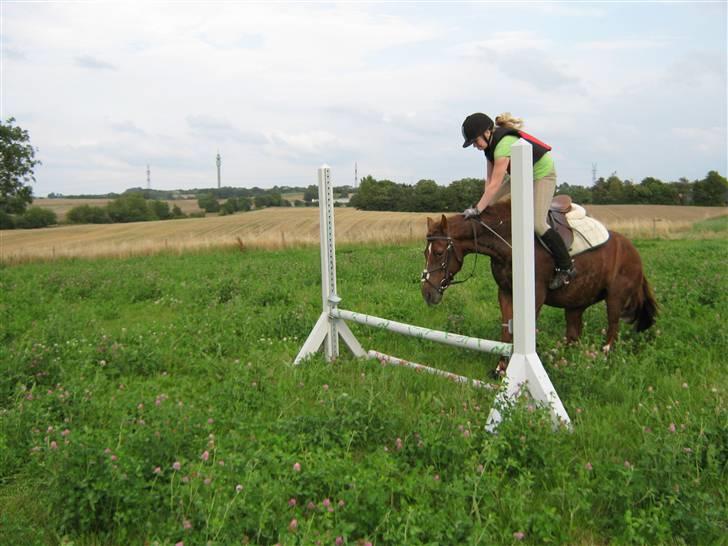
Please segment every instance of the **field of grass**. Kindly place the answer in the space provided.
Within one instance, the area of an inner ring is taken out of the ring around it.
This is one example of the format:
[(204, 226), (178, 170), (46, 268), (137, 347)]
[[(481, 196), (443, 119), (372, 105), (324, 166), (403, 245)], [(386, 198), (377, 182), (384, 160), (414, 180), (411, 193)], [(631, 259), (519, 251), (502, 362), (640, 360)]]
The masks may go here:
[[(0, 231), (0, 262), (14, 263), (37, 259), (55, 259), (65, 257), (122, 257), (172, 251), (180, 252), (218, 247), (243, 246), (247, 248), (275, 249), (319, 245), (319, 214), (317, 208), (271, 208), (227, 216), (210, 216), (202, 218), (121, 224), (62, 226), (43, 229)], [(596, 205), (588, 208), (588, 212), (612, 229), (631, 237), (671, 239), (696, 236), (691, 227), (694, 223), (726, 214), (726, 209), (715, 207), (688, 207), (617, 205)], [(392, 244), (422, 241), (425, 235), (426, 217), (434, 213), (369, 212), (337, 207), (336, 216), (337, 240), (343, 243), (363, 243)], [(702, 238), (720, 236), (715, 231), (705, 230), (698, 235)]]
[[(603, 303), (587, 311), (583, 342), (564, 347), (562, 312), (546, 308), (539, 323), (538, 351), (574, 423), (573, 432), (552, 430), (547, 414), (525, 401), (511, 410), (496, 436), (483, 431), (493, 394), (430, 376), (344, 357), (330, 365), (318, 356), (295, 368), (291, 363), (320, 312), (319, 259), (317, 248), (291, 248), (275, 251), (220, 249), (182, 255), (172, 252), (123, 259), (61, 260), (0, 267), (0, 544), (158, 545), (299, 544), (399, 545), (524, 544), (726, 544), (727, 516), (728, 412), (726, 406), (728, 286), (724, 238), (699, 241), (645, 240), (636, 242), (662, 310), (655, 329), (639, 337), (626, 329), (609, 359), (597, 354), (606, 320)], [(419, 272), (423, 265), (421, 244), (340, 246), (337, 258), (340, 291), (346, 308), (438, 329), (493, 339), (500, 329), (495, 290), (486, 259), (479, 261), (476, 279), (449, 290), (440, 306), (427, 309), (419, 293)], [(497, 358), (351, 325), (364, 346), (475, 377), (487, 377)]]

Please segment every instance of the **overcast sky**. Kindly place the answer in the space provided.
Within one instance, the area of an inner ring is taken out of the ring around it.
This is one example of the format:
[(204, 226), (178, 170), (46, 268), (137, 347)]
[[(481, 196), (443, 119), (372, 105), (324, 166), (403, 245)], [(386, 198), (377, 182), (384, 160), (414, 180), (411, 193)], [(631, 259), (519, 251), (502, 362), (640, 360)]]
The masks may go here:
[(150, 164), (152, 188), (162, 189), (216, 186), (215, 153), (222, 154), (222, 185), (271, 187), (275, 185), (304, 186), (315, 183), (317, 166), (328, 162), (336, 185), (353, 183), (355, 161), (360, 175), (412, 184), (425, 177), (446, 185), (458, 178), (483, 176), (484, 156), (472, 149), (461, 149), (460, 125), (466, 115), (479, 110), (493, 116), (506, 110), (525, 119), (527, 130), (553, 146), (559, 182), (591, 185), (593, 162), (599, 176), (617, 175), (637, 181), (651, 175), (666, 181), (703, 178), (710, 169), (727, 175), (726, 1), (700, 3), (555, 3), (232, 3), (210, 2), (1, 3), (2, 72), (0, 114), (28, 130), (43, 166), (36, 168), (35, 195), (119, 192), (134, 186), (146, 186), (146, 164)]

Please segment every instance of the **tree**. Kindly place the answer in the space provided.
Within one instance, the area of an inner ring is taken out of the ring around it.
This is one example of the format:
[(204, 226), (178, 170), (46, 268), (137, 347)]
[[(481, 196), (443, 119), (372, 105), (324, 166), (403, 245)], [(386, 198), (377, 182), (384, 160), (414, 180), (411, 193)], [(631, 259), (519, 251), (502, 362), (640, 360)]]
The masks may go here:
[(211, 193), (201, 195), (198, 199), (198, 204), (199, 208), (208, 212), (220, 212), (220, 205), (218, 201), (215, 196)]
[(473, 206), (478, 202), (484, 191), (484, 180), (477, 178), (466, 178), (451, 182), (449, 186), (443, 191), (444, 203), (441, 210), (451, 212), (459, 212), (469, 207)]
[(37, 206), (31, 206), (21, 215), (17, 217), (16, 224), (16, 228), (27, 229), (41, 228), (51, 225), (57, 224), (57, 217), (56, 213), (49, 209), (45, 209)]
[(236, 198), (230, 198), (223, 203), (220, 211), (220, 215), (228, 215), (233, 214), (238, 211), (238, 202)]
[(592, 202), (592, 193), (591, 188), (584, 187), (579, 185), (571, 185), (565, 182), (557, 186), (556, 194), (565, 194), (570, 196), (574, 202), (581, 204), (588, 204)]
[(676, 203), (682, 205), (688, 205), (692, 204), (692, 196), (693, 184), (686, 178), (682, 177), (676, 182), (672, 182), (669, 184), (676, 196)]
[(153, 217), (148, 208), (146, 201), (141, 193), (126, 193), (108, 204), (107, 208), (109, 216), (113, 222), (121, 222), (119, 223), (131, 222), (146, 221)]
[(596, 204), (615, 204), (624, 202), (624, 198), (625, 188), (623, 182), (614, 174), (605, 180), (603, 177), (598, 179), (592, 189), (593, 201)]
[(630, 202), (635, 203), (663, 204), (668, 205), (679, 203), (679, 199), (678, 194), (675, 188), (653, 177), (647, 177), (642, 180), (639, 185), (634, 187), (634, 194)]
[(441, 211), (443, 206), (442, 192), (440, 187), (432, 180), (426, 180), (424, 179), (417, 182), (414, 189), (413, 202), (413, 210), (419, 212), (426, 212)]
[(166, 201), (156, 200), (147, 200), (147, 206), (151, 217), (161, 220), (165, 220), (170, 219), (172, 215), (170, 209), (169, 205)]
[(104, 207), (85, 205), (80, 205), (70, 209), (66, 215), (66, 219), (69, 223), (78, 224), (95, 224), (110, 223), (111, 221), (106, 208)]
[(17, 126), (13, 126), (16, 118), (10, 117), (4, 124), (0, 119), (0, 211), (8, 213), (23, 213), (28, 205), (33, 202), (32, 189), (29, 184), (35, 182), (34, 168), (42, 163), (34, 158), (36, 150), (30, 143), (28, 132)]
[(707, 175), (705, 179), (695, 182), (693, 190), (693, 200), (695, 205), (714, 206), (724, 206), (728, 201), (728, 181), (716, 171), (710, 171)]
[(313, 201), (314, 199), (318, 199), (318, 186), (314, 185), (309, 185), (304, 192), (303, 196), (303, 200), (309, 203)]

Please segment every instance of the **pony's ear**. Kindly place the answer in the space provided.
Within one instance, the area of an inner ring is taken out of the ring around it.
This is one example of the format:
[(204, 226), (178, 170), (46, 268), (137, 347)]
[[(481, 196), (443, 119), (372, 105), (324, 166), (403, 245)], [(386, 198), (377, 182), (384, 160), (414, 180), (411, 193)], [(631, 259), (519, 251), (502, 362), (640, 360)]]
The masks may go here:
[(433, 220), (429, 217), (426, 218), (427, 222), (427, 230), (429, 234), (430, 232), (431, 234), (434, 223), (434, 220)]
[(441, 226), (444, 232), (445, 231), (446, 233), (447, 229), (447, 220), (445, 215), (443, 214), (441, 217)]

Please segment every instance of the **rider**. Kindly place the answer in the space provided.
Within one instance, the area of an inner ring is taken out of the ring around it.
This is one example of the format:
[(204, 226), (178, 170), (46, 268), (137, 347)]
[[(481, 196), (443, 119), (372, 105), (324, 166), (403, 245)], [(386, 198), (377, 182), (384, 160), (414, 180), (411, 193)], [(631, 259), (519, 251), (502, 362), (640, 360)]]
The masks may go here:
[(561, 236), (547, 224), (547, 215), (556, 187), (556, 174), (553, 160), (550, 153), (551, 147), (522, 131), (523, 121), (519, 118), (515, 118), (509, 113), (504, 113), (496, 117), (495, 123), (484, 113), (475, 113), (468, 116), (462, 124), (462, 133), (465, 140), (463, 147), (473, 146), (484, 153), (487, 159), (487, 173), (484, 192), (477, 204), (462, 213), (467, 218), (477, 218), (487, 206), (510, 194), (510, 177), (506, 178), (506, 174), (510, 172), (511, 147), (519, 138), (523, 138), (531, 143), (533, 148), (534, 202), (534, 231), (548, 247), (554, 258), (556, 266), (554, 276), (549, 285), (549, 289), (557, 289), (569, 283), (576, 273), (573, 262)]

